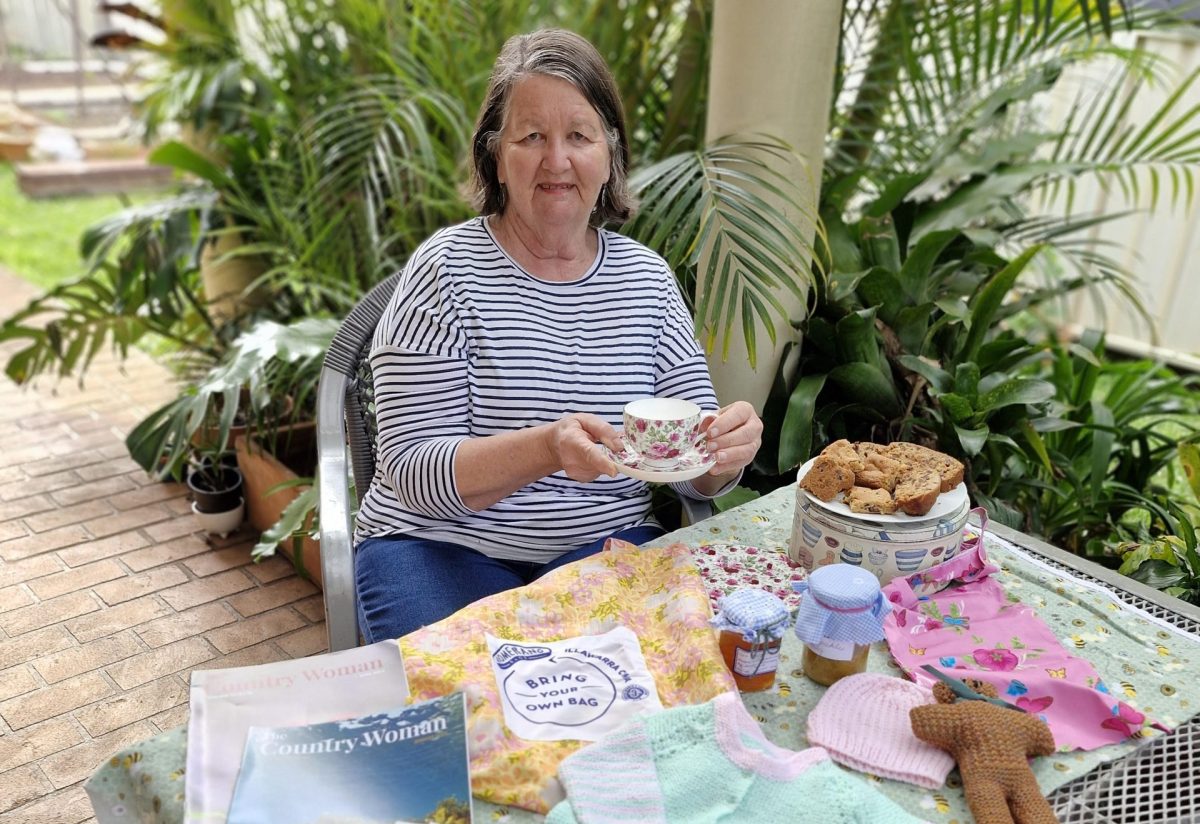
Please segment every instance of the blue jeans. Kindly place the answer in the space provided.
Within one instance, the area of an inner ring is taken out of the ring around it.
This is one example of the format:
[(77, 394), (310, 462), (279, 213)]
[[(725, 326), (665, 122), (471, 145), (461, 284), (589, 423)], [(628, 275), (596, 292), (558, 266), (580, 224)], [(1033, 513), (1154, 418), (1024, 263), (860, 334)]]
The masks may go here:
[[(356, 547), (354, 563), (360, 630), (367, 643), (399, 637), (446, 617), (480, 598), (524, 585), (563, 565), (598, 553), (604, 546), (607, 537), (568, 552), (545, 564), (493, 559), (476, 550), (452, 543), (404, 536), (366, 538)], [(620, 531), (611, 536), (637, 545), (666, 534), (658, 525), (641, 525)]]

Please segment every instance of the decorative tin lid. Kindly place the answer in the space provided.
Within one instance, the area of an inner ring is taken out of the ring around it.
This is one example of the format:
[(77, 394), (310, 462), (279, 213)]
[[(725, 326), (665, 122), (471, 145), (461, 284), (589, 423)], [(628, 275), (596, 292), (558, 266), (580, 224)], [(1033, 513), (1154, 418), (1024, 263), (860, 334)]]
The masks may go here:
[(803, 595), (796, 618), (795, 633), (803, 641), (810, 644), (818, 643), (824, 639), (869, 644), (884, 639), (883, 620), (891, 610), (891, 605), (882, 595), (878, 578), (871, 573), (856, 566), (840, 563), (817, 568), (807, 579), (792, 586)]
[(790, 616), (785, 604), (776, 596), (757, 588), (742, 588), (722, 597), (719, 602), (719, 612), (710, 622), (715, 628), (742, 633), (745, 640), (760, 643), (781, 638), (786, 630)]

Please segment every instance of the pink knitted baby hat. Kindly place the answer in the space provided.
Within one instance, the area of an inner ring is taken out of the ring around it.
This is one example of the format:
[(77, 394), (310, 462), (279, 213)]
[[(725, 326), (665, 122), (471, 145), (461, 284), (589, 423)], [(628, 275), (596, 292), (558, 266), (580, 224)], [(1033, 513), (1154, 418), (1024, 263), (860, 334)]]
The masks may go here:
[(833, 760), (859, 771), (907, 782), (931, 789), (942, 786), (955, 761), (949, 754), (916, 738), (911, 728), (910, 711), (913, 707), (935, 703), (931, 690), (911, 682), (879, 673), (865, 672), (840, 679), (831, 686), (808, 716), (807, 735), (810, 744), (825, 748)]

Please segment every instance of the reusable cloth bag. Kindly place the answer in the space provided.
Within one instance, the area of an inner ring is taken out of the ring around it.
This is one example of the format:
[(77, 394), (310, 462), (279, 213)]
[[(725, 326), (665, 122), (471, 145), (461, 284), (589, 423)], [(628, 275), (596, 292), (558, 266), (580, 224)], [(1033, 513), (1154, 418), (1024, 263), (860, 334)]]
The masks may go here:
[(637, 716), (663, 709), (634, 632), (622, 626), (601, 635), (580, 637), (541, 644), (519, 644), (487, 635), (495, 678), (500, 691), (505, 722), (510, 731), (524, 739), (548, 741), (569, 740), (596, 741)]
[(993, 575), (999, 569), (988, 562), (981, 536), (965, 541), (958, 557), (909, 578), (896, 578), (883, 589), (894, 609), (883, 625), (890, 650), (898, 663), (916, 682), (930, 687), (936, 680), (920, 667), (930, 664), (956, 678), (975, 678), (994, 685), (1000, 697), (1043, 719), (1049, 726), (1059, 750), (1091, 749), (1125, 740), (1151, 723), (1143, 713), (1112, 695), (1090, 662), (1069, 654), (1031, 606), (1011, 599)]
[(538, 741), (519, 737), (506, 726), (486, 635), (518, 644), (535, 644), (603, 633), (623, 625), (636, 635), (648, 670), (653, 677), (660, 702), (665, 707), (703, 703), (735, 688), (708, 620), (711, 614), (705, 587), (683, 543), (660, 549), (644, 549), (613, 539), (602, 553), (558, 568), (532, 584), (484, 598), (443, 620), (400, 638), (412, 700), (424, 700), (461, 689), (466, 695), (473, 795), (493, 803), (517, 806), (544, 813), (564, 796), (556, 775), (560, 761), (589, 742), (572, 740)]

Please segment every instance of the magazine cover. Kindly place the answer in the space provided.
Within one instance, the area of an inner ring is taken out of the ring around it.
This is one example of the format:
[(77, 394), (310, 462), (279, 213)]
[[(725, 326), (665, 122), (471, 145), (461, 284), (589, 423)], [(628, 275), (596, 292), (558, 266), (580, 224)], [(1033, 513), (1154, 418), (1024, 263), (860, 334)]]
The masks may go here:
[(255, 666), (194, 671), (191, 678), (190, 710), (185, 781), (186, 824), (219, 824), (226, 819), (248, 730), (253, 726), (299, 725), (332, 721), (384, 711), (402, 704), (409, 694), (398, 644), (393, 640), (342, 651)]
[(464, 695), (457, 693), (413, 705), (348, 720), (295, 727), (252, 727), (247, 737), (244, 755), (228, 817), (230, 824), (403, 824), (410, 822), (442, 824), (468, 824), (472, 821)]

